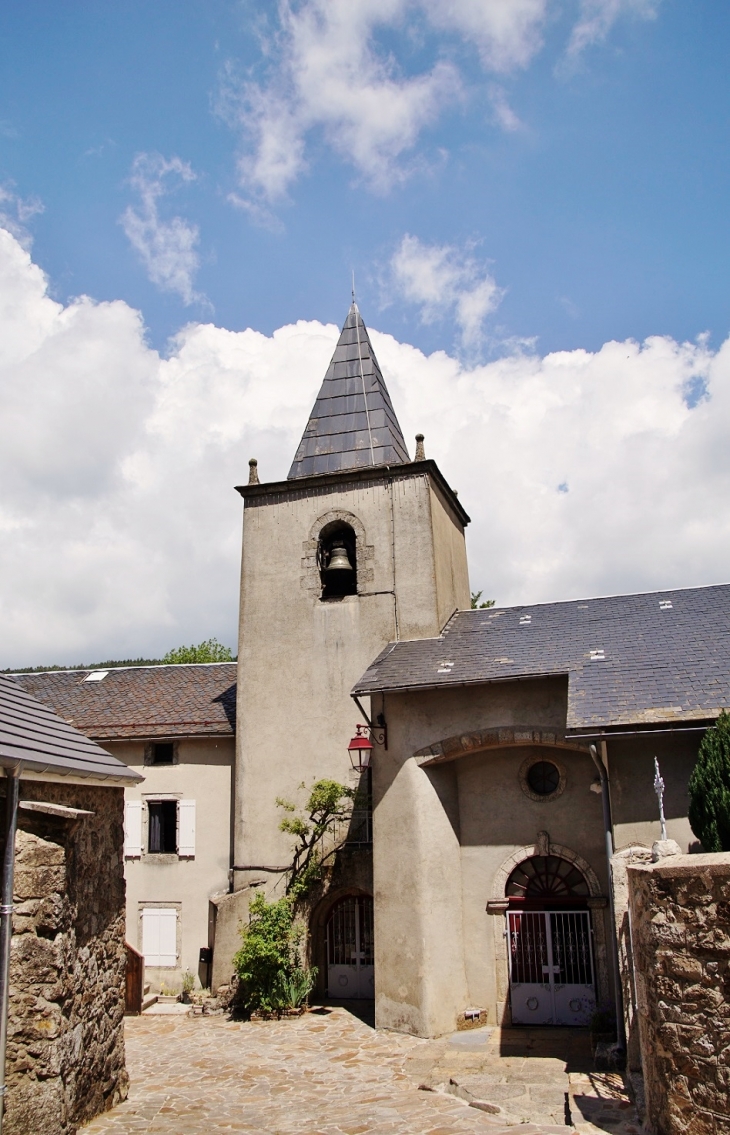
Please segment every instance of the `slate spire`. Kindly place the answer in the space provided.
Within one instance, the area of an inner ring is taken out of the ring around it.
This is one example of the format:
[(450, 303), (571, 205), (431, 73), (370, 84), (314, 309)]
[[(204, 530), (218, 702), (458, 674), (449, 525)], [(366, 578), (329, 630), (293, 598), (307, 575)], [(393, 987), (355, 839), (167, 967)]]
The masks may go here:
[(353, 300), (331, 361), (288, 475), (291, 479), (370, 466), (400, 464), (410, 460), (401, 430), (359, 309)]

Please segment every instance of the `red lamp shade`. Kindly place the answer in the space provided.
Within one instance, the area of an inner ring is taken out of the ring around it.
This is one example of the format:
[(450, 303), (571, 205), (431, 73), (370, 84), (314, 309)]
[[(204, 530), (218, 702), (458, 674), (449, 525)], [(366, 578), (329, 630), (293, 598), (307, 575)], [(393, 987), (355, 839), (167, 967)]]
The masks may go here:
[(357, 725), (357, 731), (356, 736), (351, 739), (348, 746), (348, 751), (353, 769), (356, 771), (361, 771), (369, 767), (373, 745), (368, 735), (367, 727), (363, 725)]

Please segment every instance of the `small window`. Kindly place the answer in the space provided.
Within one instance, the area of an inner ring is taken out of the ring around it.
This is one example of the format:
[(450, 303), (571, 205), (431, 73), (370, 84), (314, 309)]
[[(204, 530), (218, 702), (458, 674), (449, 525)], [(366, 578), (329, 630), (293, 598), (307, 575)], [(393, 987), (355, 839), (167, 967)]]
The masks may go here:
[(318, 561), (322, 586), (322, 599), (342, 598), (347, 595), (357, 594), (357, 552), (355, 532), (350, 525), (339, 521), (326, 525), (320, 534), (318, 548)]
[(549, 796), (556, 792), (560, 784), (560, 771), (551, 761), (539, 761), (532, 765), (527, 772), (527, 783), (532, 792), (540, 796)]
[(165, 800), (163, 801), (149, 802), (148, 849), (149, 853), (177, 854), (177, 800)]
[(152, 744), (151, 759), (151, 764), (156, 765), (165, 765), (174, 763), (174, 742), (156, 742)]

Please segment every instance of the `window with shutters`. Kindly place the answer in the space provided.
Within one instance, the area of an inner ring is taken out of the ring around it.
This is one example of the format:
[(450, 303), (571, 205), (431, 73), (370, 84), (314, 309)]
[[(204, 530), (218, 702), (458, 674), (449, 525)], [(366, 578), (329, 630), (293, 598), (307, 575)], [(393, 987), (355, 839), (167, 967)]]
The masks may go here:
[(178, 967), (178, 908), (156, 907), (143, 907), (141, 912), (142, 930), (142, 951), (146, 967)]
[(143, 857), (143, 853), (150, 856), (175, 858), (194, 858), (196, 838), (196, 801), (168, 797), (159, 799), (150, 798), (140, 801), (126, 801), (125, 806), (125, 855), (126, 859)]

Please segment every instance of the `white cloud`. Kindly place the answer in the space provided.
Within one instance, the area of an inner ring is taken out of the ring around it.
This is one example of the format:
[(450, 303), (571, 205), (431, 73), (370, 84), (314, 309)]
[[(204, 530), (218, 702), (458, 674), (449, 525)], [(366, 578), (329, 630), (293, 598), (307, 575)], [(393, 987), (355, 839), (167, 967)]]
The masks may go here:
[(646, 19), (652, 19), (656, 17), (660, 0), (581, 0), (579, 17), (572, 31), (567, 51), (569, 56), (577, 56), (588, 47), (604, 41), (618, 19), (625, 15)]
[(12, 233), (25, 249), (29, 249), (32, 244), (32, 239), (26, 224), (35, 216), (44, 212), (45, 207), (38, 197), (23, 198), (18, 195), (12, 182), (0, 183), (0, 225)]
[(391, 258), (390, 267), (393, 284), (405, 301), (419, 306), (422, 320), (427, 323), (448, 316), (454, 320), (460, 331), (461, 341), (465, 347), (476, 347), (481, 341), (485, 319), (499, 304), (504, 293), (487, 269), (475, 259), (470, 248), (465, 251), (450, 245), (425, 244), (416, 237), (406, 234)]
[[(225, 71), (217, 109), (242, 138), (238, 175), (241, 188), (255, 200), (284, 201), (293, 183), (309, 168), (308, 147), (312, 136), (322, 140), (353, 167), (372, 190), (384, 192), (426, 164), (424, 155), (412, 155), (424, 131), (449, 108), (476, 93), (466, 81), (464, 63), (475, 50), (487, 75), (502, 75), (527, 68), (543, 47), (543, 27), (560, 5), (556, 0), (280, 0), (276, 10), (274, 31), (262, 38), (261, 57), (268, 70), (264, 81), (238, 77), (230, 64)], [(574, 58), (589, 45), (604, 40), (617, 19), (624, 14), (652, 17), (660, 0), (579, 0), (579, 15), (570, 37), (568, 55)], [(486, 88), (494, 122), (503, 130), (516, 131), (522, 125), (501, 86), (492, 84)], [(432, 54), (432, 64), (414, 72), (411, 49), (414, 42)], [(229, 200), (241, 207), (246, 199), (233, 194)], [(251, 209), (254, 220), (263, 215)]]
[(140, 206), (138, 210), (129, 205), (120, 219), (126, 235), (142, 260), (151, 281), (163, 290), (178, 294), (187, 306), (204, 298), (194, 291), (193, 282), (200, 263), (197, 248), (199, 241), (199, 229), (178, 215), (165, 221), (159, 216), (158, 200), (175, 188), (175, 184), (192, 182), (196, 176), (189, 164), (174, 156), (168, 160), (158, 153), (140, 153), (134, 159), (130, 181), (140, 198)]
[[(283, 327), (270, 336), (194, 323), (181, 332), (166, 359), (147, 347), (140, 315), (122, 302), (96, 303), (84, 297), (64, 307), (48, 297), (44, 275), (11, 235), (0, 231), (0, 531), (0, 665), (103, 660), (107, 657), (157, 656), (173, 645), (214, 635), (234, 647), (237, 619), (241, 503), (232, 486), (246, 479), (247, 459), (255, 455), (263, 480), (284, 479), (336, 340), (338, 328), (309, 321)], [(606, 344), (599, 350), (515, 356), (472, 367), (440, 351), (427, 357), (415, 348), (373, 330), (373, 341), (406, 437), (425, 432), (427, 455), (436, 459), (473, 519), (468, 531), (472, 585), (504, 604), (727, 581), (730, 558), (730, 451), (725, 433), (730, 411), (730, 339), (715, 353), (702, 341), (682, 345), (668, 338)]]

